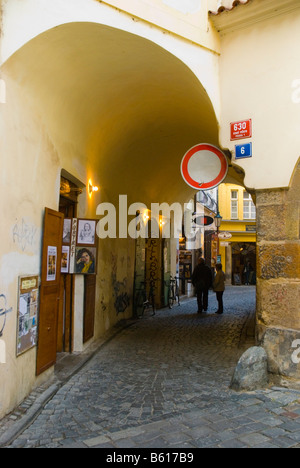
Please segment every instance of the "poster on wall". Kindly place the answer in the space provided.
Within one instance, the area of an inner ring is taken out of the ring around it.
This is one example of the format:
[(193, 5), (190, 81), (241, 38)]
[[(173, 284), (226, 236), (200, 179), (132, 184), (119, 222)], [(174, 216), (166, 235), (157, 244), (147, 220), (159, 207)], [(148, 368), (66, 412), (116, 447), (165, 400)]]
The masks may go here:
[(76, 265), (75, 272), (78, 274), (95, 274), (96, 272), (96, 248), (92, 247), (76, 247)]
[(74, 272), (75, 274), (75, 261), (76, 249), (77, 229), (78, 222), (77, 218), (73, 218), (72, 220), (71, 229), (71, 235), (70, 252), (70, 256), (69, 273), (73, 274)]
[(75, 218), (71, 219), (66, 218), (64, 221), (64, 228), (62, 254), (62, 258), (61, 273), (80, 274), (88, 275), (89, 274), (96, 274), (97, 266), (97, 244), (96, 227), (97, 221), (93, 219), (79, 219)]
[(56, 281), (57, 261), (57, 247), (55, 246), (48, 246), (47, 257), (47, 281)]
[(77, 245), (90, 245), (95, 246), (96, 242), (96, 220), (80, 219), (78, 221), (78, 232)]
[(67, 244), (70, 245), (71, 239), (71, 234), (72, 224), (71, 226), (72, 221), (70, 218), (66, 218), (64, 219), (63, 234), (63, 244)]
[(69, 272), (69, 265), (70, 251), (70, 247), (68, 246), (64, 246), (63, 244), (62, 248), (61, 267), (61, 273), (63, 273), (65, 274)]
[(26, 277), (19, 277), (18, 315), (17, 326), (17, 356), (37, 345), (37, 327), (38, 315), (39, 293), (39, 280), (38, 276), (30, 276)]

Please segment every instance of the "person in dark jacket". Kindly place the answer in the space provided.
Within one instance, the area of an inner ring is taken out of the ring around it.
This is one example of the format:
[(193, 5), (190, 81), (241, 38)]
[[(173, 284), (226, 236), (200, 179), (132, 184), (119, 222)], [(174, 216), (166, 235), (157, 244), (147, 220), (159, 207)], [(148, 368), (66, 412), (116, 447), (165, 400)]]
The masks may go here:
[(204, 258), (199, 258), (198, 264), (194, 270), (192, 276), (192, 283), (196, 290), (198, 307), (198, 313), (202, 313), (203, 310), (207, 312), (208, 304), (208, 293), (209, 289), (212, 285), (212, 281), (213, 281), (211, 269), (205, 265), (205, 261)]
[(225, 288), (225, 282), (226, 278), (225, 274), (222, 270), (222, 264), (216, 264), (216, 275), (214, 279), (213, 286), (213, 288), (216, 293), (216, 295), (218, 303), (218, 310), (215, 314), (223, 314), (223, 295)]

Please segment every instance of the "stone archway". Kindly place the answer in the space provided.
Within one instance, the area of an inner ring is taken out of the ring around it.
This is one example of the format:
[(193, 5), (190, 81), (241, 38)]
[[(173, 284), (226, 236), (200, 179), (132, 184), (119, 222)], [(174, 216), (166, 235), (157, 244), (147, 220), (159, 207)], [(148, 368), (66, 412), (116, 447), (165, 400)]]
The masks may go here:
[[(83, 194), (79, 209), (79, 217), (94, 218), (98, 203), (107, 202), (118, 205), (119, 195), (127, 194), (128, 206), (133, 202), (168, 202), (187, 201), (195, 191), (183, 182), (180, 172), (181, 158), (189, 148), (200, 142), (219, 145), (219, 127), (213, 104), (200, 80), (187, 65), (169, 52), (151, 41), (118, 29), (94, 23), (81, 22), (66, 24), (50, 29), (35, 37), (11, 55), (1, 67), (1, 75), (6, 85), (6, 102), (1, 108), (1, 135), (0, 144), (2, 177), (5, 182), (1, 187), (0, 207), (9, 233), (16, 220), (29, 219), (36, 233), (42, 230), (42, 214), (45, 207), (58, 209), (60, 175), (62, 168), (87, 187), (90, 177), (99, 188), (99, 197), (90, 198)], [(122, 294), (132, 297), (134, 274), (134, 243), (131, 238), (103, 239), (99, 248), (97, 281), (98, 307), (95, 319), (95, 339), (120, 319), (119, 287)], [(41, 245), (37, 233), (33, 249), (15, 252), (9, 235), (5, 236), (0, 251), (2, 271), (6, 272), (4, 260), (10, 259), (10, 275), (5, 274), (8, 294), (15, 299), (19, 273), (39, 271)], [(7, 372), (4, 407), (11, 408), (17, 397), (14, 389), (21, 385), (13, 361)], [(34, 383), (35, 355), (31, 352), (21, 374), (25, 383), (18, 393), (23, 395)], [(12, 357), (15, 344), (12, 322), (6, 347)], [(82, 282), (76, 284), (75, 305), (83, 303)], [(243, 180), (243, 174), (232, 165), (229, 170), (229, 179)]]
[(268, 354), (270, 372), (288, 377), (300, 379), (300, 366), (298, 360), (293, 358), (297, 341), (300, 337), (300, 161), (298, 161), (291, 182), (289, 189), (265, 190), (257, 191), (257, 231), (258, 235), (257, 242), (258, 253), (257, 288), (257, 333), (259, 342), (263, 345)]

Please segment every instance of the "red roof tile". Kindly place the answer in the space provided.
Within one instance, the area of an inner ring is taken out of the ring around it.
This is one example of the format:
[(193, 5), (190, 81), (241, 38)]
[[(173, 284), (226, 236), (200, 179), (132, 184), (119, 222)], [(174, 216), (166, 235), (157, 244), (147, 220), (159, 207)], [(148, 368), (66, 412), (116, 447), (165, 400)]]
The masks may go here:
[[(220, 14), (225, 11), (230, 11), (234, 9), (236, 7), (240, 5), (244, 5), (250, 2), (252, 0), (234, 0), (230, 6), (230, 1), (228, 6), (223, 5), (219, 7), (217, 11), (209, 11), (209, 15), (210, 14), (215, 16)], [(222, 2), (224, 3), (228, 3), (229, 2)]]

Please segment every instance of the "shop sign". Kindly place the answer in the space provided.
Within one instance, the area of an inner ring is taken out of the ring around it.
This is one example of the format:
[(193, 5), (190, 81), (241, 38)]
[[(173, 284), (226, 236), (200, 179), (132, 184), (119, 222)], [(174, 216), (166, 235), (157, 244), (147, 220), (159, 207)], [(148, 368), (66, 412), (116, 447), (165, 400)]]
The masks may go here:
[(194, 219), (194, 223), (199, 226), (208, 226), (214, 223), (214, 219), (212, 217), (208, 216), (196, 216)]
[(218, 235), (220, 239), (228, 239), (232, 238), (232, 234), (229, 232), (220, 232)]
[(227, 247), (231, 244), (228, 242), (227, 242), (221, 241), (220, 244), (221, 247)]

